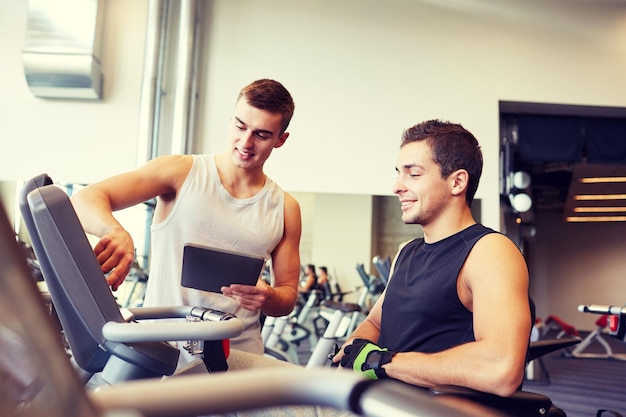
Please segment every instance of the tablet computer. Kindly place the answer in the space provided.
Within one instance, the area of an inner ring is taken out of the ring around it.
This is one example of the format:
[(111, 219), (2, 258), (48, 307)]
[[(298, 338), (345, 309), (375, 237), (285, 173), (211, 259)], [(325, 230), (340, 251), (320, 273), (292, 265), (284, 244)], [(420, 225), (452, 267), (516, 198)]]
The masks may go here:
[(189, 243), (184, 245), (183, 262), (181, 282), (182, 286), (212, 292), (221, 293), (221, 287), (236, 284), (256, 285), (257, 281), (261, 274), (265, 261), (263, 257), (195, 244)]

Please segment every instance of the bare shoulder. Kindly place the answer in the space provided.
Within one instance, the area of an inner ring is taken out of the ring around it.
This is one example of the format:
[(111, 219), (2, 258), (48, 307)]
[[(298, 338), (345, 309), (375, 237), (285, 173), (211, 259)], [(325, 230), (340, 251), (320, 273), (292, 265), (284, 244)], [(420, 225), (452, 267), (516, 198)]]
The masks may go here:
[(163, 156), (160, 156), (153, 159), (146, 163), (143, 168), (147, 170), (159, 172), (165, 171), (170, 173), (175, 172), (184, 172), (185, 176), (191, 168), (193, 161), (193, 157), (190, 155), (167, 155)]
[(284, 206), (285, 216), (296, 216), (300, 217), (300, 207), (298, 201), (290, 194), (284, 191)]
[(500, 233), (491, 233), (478, 240), (472, 249), (465, 263), (464, 268), (471, 276), (484, 277), (508, 275), (515, 275), (522, 279), (527, 275), (527, 268), (525, 258), (520, 250), (511, 239)]
[(140, 170), (142, 174), (150, 177), (153, 181), (157, 180), (162, 183), (170, 186), (175, 189), (179, 189), (189, 173), (193, 164), (193, 157), (190, 155), (167, 155), (154, 158), (143, 166)]
[(284, 191), (284, 212), (283, 214), (284, 218), (285, 236), (298, 242), (299, 242), (301, 234), (302, 224), (300, 208), (299, 204), (295, 198), (288, 193)]
[(491, 233), (478, 240), (472, 249), (463, 266), (459, 276), (461, 287), (459, 288), (461, 300), (472, 311), (476, 312), (473, 302), (479, 293), (482, 299), (503, 299), (502, 294), (507, 294), (506, 300), (520, 299), (524, 298), (528, 291), (528, 281), (529, 277), (527, 265), (522, 253), (512, 240), (500, 233)]
[(473, 252), (482, 253), (491, 253), (492, 255), (496, 253), (502, 253), (511, 252), (512, 255), (522, 255), (519, 249), (511, 239), (504, 234), (496, 232), (497, 233), (490, 233), (479, 239), (474, 248)]

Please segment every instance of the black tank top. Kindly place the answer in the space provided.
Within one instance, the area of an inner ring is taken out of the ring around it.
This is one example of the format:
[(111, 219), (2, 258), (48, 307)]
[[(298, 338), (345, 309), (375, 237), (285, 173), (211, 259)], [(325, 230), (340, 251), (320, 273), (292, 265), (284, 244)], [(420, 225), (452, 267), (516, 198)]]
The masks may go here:
[(474, 340), (472, 313), (465, 308), (458, 297), (456, 284), (458, 275), (468, 255), (476, 242), (484, 236), (495, 231), (480, 224), (475, 224), (445, 239), (432, 244), (426, 244), (422, 238), (411, 241), (402, 249), (396, 262), (393, 275), (389, 282), (382, 308), (381, 330), (378, 344), (393, 351), (412, 351), (429, 353), (441, 351)]

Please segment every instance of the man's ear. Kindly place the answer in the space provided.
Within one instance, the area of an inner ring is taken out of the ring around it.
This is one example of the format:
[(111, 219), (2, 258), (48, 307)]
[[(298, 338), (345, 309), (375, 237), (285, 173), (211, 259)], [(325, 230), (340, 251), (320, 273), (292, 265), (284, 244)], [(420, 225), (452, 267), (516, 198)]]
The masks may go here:
[(467, 189), (469, 182), (469, 174), (465, 169), (461, 169), (456, 171), (450, 175), (451, 193), (456, 196), (464, 193)]
[(279, 138), (275, 145), (274, 144), (274, 148), (278, 148), (284, 145), (284, 144), (289, 136), (289, 132), (284, 132)]

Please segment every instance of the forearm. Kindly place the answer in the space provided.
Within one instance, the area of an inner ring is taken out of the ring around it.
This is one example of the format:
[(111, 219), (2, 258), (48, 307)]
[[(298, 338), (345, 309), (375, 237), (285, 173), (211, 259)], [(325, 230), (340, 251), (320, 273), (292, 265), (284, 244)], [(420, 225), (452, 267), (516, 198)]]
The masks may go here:
[(380, 333), (380, 329), (376, 322), (368, 316), (364, 321), (360, 323), (357, 327), (349, 336), (346, 340), (346, 343), (350, 343), (353, 339), (357, 338), (366, 339), (371, 341), (377, 344)]
[(131, 236), (115, 218), (112, 213), (108, 199), (99, 198), (96, 192), (92, 198), (92, 194), (83, 190), (72, 197), (72, 202), (85, 232), (101, 238), (94, 247), (94, 253), (104, 273), (109, 274), (106, 280), (114, 291), (123, 283), (126, 276), (129, 272), (134, 258), (134, 244)]
[(280, 286), (274, 287), (268, 286), (268, 294), (261, 308), (262, 312), (266, 315), (276, 317), (288, 315), (294, 308), (297, 298), (297, 290), (292, 286)]
[(391, 362), (385, 365), (385, 371), (388, 376), (414, 385), (425, 387), (431, 387), (443, 385), (454, 385), (466, 387), (503, 396), (511, 395), (519, 386), (523, 378), (524, 360), (500, 354), (491, 349), (487, 349), (478, 342), (472, 342), (444, 351), (432, 354), (413, 352), (401, 352), (394, 355)]
[(82, 190), (71, 197), (71, 201), (74, 208), (85, 231), (90, 234), (100, 237), (118, 228), (123, 229), (121, 225), (113, 215), (109, 200), (93, 195), (87, 190)]

